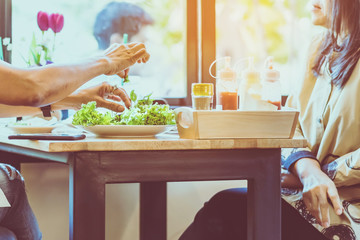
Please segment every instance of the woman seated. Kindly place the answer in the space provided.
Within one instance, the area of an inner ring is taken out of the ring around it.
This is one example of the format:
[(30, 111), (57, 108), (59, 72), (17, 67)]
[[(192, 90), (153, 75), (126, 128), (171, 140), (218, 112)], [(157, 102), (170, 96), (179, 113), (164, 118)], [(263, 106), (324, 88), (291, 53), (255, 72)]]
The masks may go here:
[[(290, 97), (287, 104), (292, 107), (296, 107), (300, 112), (299, 121), (297, 132), (307, 139), (309, 147), (304, 149), (292, 149), (288, 151), (282, 150), (283, 166), (286, 170), (282, 174), (282, 240), (326, 239), (353, 240), (360, 238), (360, 139), (360, 62), (360, 0), (318, 0), (312, 2), (312, 19), (314, 24), (323, 26), (328, 29), (324, 34), (316, 38), (311, 46), (305, 74), (299, 94)], [(194, 221), (182, 235), (180, 240), (247, 239), (247, 232), (246, 189), (229, 189), (216, 194), (197, 214)]]

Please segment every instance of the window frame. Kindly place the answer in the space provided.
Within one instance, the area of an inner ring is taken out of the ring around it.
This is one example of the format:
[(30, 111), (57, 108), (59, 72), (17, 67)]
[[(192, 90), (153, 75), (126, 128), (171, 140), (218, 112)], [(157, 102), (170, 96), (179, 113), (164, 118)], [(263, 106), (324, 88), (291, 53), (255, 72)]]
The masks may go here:
[[(12, 28), (11, 30), (12, 22), (12, 0), (1, 0), (0, 3), (0, 35), (2, 39), (7, 38), (11, 38), (12, 36)], [(4, 55), (4, 61), (11, 63), (11, 51), (3, 51)], [(0, 46), (1, 47), (5, 50), (3, 45), (1, 41)]]
[[(212, 63), (216, 58), (216, 10), (215, 8), (216, 0), (199, 0), (201, 3), (201, 38), (200, 42), (201, 50), (200, 57), (201, 55), (200, 63), (201, 61), (201, 83), (213, 83), (216, 89), (216, 80), (211, 76), (209, 72), (209, 68)], [(216, 63), (214, 65), (211, 72), (214, 77), (216, 74)], [(216, 103), (216, 99), (214, 99), (214, 106)]]

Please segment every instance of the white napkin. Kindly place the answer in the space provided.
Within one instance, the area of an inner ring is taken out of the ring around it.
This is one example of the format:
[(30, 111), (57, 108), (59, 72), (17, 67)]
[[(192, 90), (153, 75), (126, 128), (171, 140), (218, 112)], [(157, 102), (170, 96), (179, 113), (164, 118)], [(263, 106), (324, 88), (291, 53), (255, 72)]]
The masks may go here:
[(246, 94), (240, 99), (243, 101), (240, 101), (240, 110), (243, 111), (276, 111), (278, 107), (266, 101), (260, 99), (256, 99), (252, 97), (248, 94)]
[(0, 207), (11, 207), (11, 206), (6, 197), (3, 191), (2, 190), (1, 188), (0, 190)]

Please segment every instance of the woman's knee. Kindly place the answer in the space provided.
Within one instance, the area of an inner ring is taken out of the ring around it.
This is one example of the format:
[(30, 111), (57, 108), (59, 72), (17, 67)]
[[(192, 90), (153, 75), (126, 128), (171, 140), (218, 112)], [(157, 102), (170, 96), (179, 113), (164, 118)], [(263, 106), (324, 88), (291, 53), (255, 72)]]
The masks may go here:
[(232, 189), (229, 189), (221, 191), (217, 193), (205, 204), (205, 208), (210, 208), (215, 209), (218, 211), (235, 211), (239, 210), (241, 211), (245, 209), (246, 209), (247, 199), (247, 193), (246, 189), (242, 188), (236, 188)]
[[(194, 234), (199, 238), (191, 238), (193, 239), (245, 239), (246, 233), (246, 227), (247, 211), (247, 198), (246, 189), (229, 189), (216, 193), (204, 206), (196, 215), (193, 225), (193, 230), (189, 230), (186, 232), (190, 232), (194, 231)], [(234, 235), (235, 237), (230, 237), (230, 235)], [(185, 234), (190, 236), (190, 233)], [(191, 239), (189, 238), (183, 238), (186, 239)]]
[(224, 203), (235, 201), (241, 201), (239, 202), (246, 201), (247, 197), (247, 189), (245, 188), (234, 188), (232, 189), (228, 189), (221, 191), (217, 193), (211, 198), (209, 202)]

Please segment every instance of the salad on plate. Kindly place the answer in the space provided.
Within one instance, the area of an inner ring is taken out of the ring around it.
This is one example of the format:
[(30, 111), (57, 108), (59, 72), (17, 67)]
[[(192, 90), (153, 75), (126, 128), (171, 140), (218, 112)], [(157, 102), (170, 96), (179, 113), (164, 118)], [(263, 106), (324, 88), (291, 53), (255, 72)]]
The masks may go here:
[(72, 123), (74, 125), (80, 125), (85, 129), (98, 135), (109, 136), (152, 136), (169, 130), (175, 126), (175, 115), (174, 110), (170, 109), (169, 105), (162, 105), (155, 103), (150, 94), (139, 100), (138, 101), (137, 96), (133, 90), (130, 95), (133, 104), (129, 109), (125, 109), (121, 114), (110, 111), (103, 113), (96, 108), (96, 102), (90, 102), (86, 104), (83, 104), (81, 109), (75, 113)]

